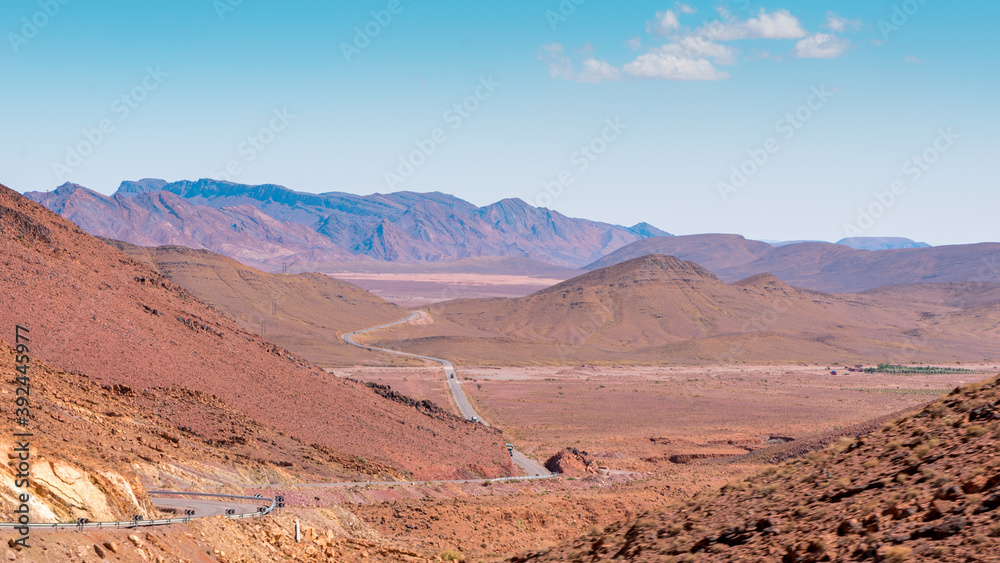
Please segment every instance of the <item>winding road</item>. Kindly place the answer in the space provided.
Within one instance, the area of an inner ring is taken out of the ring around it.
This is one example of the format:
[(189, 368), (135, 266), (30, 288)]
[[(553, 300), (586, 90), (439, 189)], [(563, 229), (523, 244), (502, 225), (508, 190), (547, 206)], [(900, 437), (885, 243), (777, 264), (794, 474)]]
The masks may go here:
[[(277, 505), (274, 498), (236, 495), (149, 490), (149, 494), (156, 508), (181, 513), (186, 510), (192, 510), (193, 514), (189, 516), (153, 520), (73, 523), (29, 523), (28, 528), (37, 529), (72, 531), (87, 528), (123, 528), (157, 526), (189, 522), (193, 519), (220, 516), (239, 519), (263, 516), (270, 513)], [(463, 390), (453, 364), (449, 360), (365, 345), (357, 342), (353, 338), (361, 334), (429, 317), (425, 311), (417, 311), (402, 319), (389, 323), (344, 334), (343, 339), (346, 343), (368, 350), (425, 360), (440, 364), (443, 368), (449, 389), (460, 412), (465, 419), (489, 426), (474, 410)], [(473, 479), (444, 481), (307, 483), (283, 486), (344, 487), (375, 485), (416, 485), (441, 482), (460, 483), (478, 483), (516, 481), (557, 477), (543, 466), (514, 449), (512, 453), (512, 461), (524, 471), (526, 476), (489, 479)], [(0, 528), (19, 528), (20, 524), (13, 522), (0, 522)], [(247, 488), (274, 489), (275, 485), (248, 486)]]
[[(429, 315), (424, 311), (415, 311), (405, 318), (392, 322), (344, 334), (342, 338), (348, 344), (371, 351), (375, 351), (430, 361), (440, 364), (443, 368), (448, 387), (461, 414), (466, 420), (475, 420), (479, 423), (490, 426), (473, 408), (462, 388), (460, 379), (458, 378), (453, 363), (445, 359), (365, 345), (356, 341), (355, 336), (394, 326), (419, 320), (429, 319)], [(512, 453), (512, 461), (518, 466), (529, 476), (549, 476), (553, 475), (544, 466), (529, 458), (515, 449)]]

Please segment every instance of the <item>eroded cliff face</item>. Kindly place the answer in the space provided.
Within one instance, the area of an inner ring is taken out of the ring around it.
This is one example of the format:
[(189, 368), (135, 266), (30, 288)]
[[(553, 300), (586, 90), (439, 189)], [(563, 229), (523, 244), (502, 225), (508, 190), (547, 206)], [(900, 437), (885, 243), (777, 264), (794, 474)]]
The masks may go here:
[[(55, 461), (39, 455), (31, 460), (29, 482), (31, 521), (37, 523), (73, 522), (81, 516), (95, 522), (128, 519), (137, 514), (152, 518), (156, 513), (135, 472), (88, 471), (79, 465), (66, 461)], [(21, 505), (19, 495), (26, 490), (16, 486), (18, 470), (15, 463), (0, 467), (0, 498), (7, 521), (16, 520), (13, 511)], [(0, 441), (0, 449), (12, 451), (15, 444)]]

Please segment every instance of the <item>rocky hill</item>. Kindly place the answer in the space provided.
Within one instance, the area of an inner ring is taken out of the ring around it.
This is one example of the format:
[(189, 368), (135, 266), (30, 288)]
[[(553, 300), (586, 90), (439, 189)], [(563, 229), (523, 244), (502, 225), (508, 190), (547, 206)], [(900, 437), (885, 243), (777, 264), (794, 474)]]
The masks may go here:
[(907, 301), (895, 295), (852, 295), (830, 294), (791, 287), (771, 274), (761, 274), (729, 284), (695, 263), (669, 256), (648, 255), (584, 274), (522, 298), (458, 300), (435, 304), (427, 308), (435, 322), (418, 326), (401, 326), (377, 333), (378, 343), (470, 362), (513, 363), (568, 363), (584, 361), (661, 361), (716, 364), (739, 362), (866, 362), (878, 357), (897, 362), (977, 360), (1000, 357), (1000, 306), (976, 295), (990, 288), (970, 287), (968, 303)]
[(796, 562), (833, 561), (991, 561), (1000, 550), (1000, 404), (1000, 379), (965, 386), (918, 412), (888, 423), (880, 430), (854, 438), (845, 437), (831, 447), (773, 466), (761, 473), (725, 487), (609, 527), (549, 551), (514, 557), (511, 561), (522, 563), (529, 561), (773, 561)]
[(74, 222), (90, 234), (145, 246), (178, 245), (209, 249), (263, 269), (278, 271), (285, 262), (298, 271), (316, 271), (326, 264), (359, 259), (392, 262), (440, 262), (480, 256), (528, 257), (559, 266), (576, 267), (594, 260), (622, 246), (650, 236), (669, 235), (644, 222), (630, 228), (565, 216), (549, 209), (533, 207), (518, 199), (505, 199), (481, 208), (448, 194), (404, 192), (364, 196), (342, 193), (307, 194), (274, 185), (250, 186), (211, 180), (173, 182), (147, 179), (137, 182), (124, 182), (110, 198), (74, 184), (65, 184), (51, 192), (30, 192), (25, 195)]

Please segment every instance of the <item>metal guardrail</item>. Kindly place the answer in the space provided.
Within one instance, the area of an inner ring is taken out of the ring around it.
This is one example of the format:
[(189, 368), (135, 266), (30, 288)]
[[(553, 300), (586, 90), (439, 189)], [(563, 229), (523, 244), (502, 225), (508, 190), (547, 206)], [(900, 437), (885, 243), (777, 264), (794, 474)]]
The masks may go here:
[[(31, 529), (76, 529), (81, 530), (85, 528), (110, 529), (135, 529), (140, 527), (159, 526), (183, 523), (187, 523), (194, 519), (208, 517), (206, 516), (186, 516), (184, 517), (163, 519), (75, 523), (33, 523), (25, 524), (6, 522), (0, 522), (0, 528), (16, 528), (27, 527)], [(275, 498), (207, 493), (199, 493), (179, 491), (171, 491), (151, 490), (146, 492), (151, 495), (194, 496), (246, 500), (260, 503), (267, 502), (268, 504), (263, 511), (241, 514), (225, 515), (226, 518), (235, 519), (241, 519), (261, 517), (271, 512), (276, 506)]]

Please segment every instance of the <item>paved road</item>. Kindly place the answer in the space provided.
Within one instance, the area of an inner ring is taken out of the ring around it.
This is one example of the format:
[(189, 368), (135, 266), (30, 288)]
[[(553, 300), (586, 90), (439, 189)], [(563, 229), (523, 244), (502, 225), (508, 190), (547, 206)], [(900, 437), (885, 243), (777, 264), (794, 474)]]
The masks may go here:
[(498, 483), (549, 479), (557, 476), (554, 474), (538, 476), (528, 476), (506, 477), (487, 479), (432, 480), (426, 481), (371, 481), (349, 482), (301, 483), (257, 485), (244, 485), (244, 489), (271, 489), (286, 490), (293, 487), (298, 488), (345, 488), (365, 486), (419, 486), (446, 483), (469, 484)]
[[(489, 425), (474, 410), (462, 388), (460, 380), (457, 376), (453, 365), (450, 361), (440, 358), (415, 354), (361, 344), (354, 340), (355, 336), (420, 319), (430, 318), (425, 311), (417, 311), (404, 318), (396, 321), (344, 334), (342, 338), (347, 343), (371, 351), (376, 351), (425, 360), (441, 364), (443, 368), (448, 386), (454, 400), (462, 416), (468, 420), (476, 419), (480, 424)], [(552, 475), (544, 466), (532, 460), (515, 449), (512, 455), (512, 461), (517, 465), (529, 476), (548, 476)]]
[[(133, 521), (88, 522), (82, 524), (78, 522), (34, 523), (27, 524), (28, 528), (49, 531), (71, 532), (86, 529), (123, 529), (187, 523), (192, 519), (216, 516), (224, 516), (234, 519), (264, 516), (276, 507), (275, 499), (237, 495), (173, 491), (147, 490), (156, 508), (175, 508), (182, 514), (185, 509), (195, 510), (195, 515), (186, 515), (170, 518)], [(12, 528), (17, 529), (23, 526), (15, 522), (0, 522), (0, 529)], [(176, 498), (178, 496), (196, 496), (202, 499)], [(234, 509), (234, 514), (225, 515), (226, 509)]]
[(196, 517), (206, 517), (226, 515), (226, 509), (233, 509), (235, 515), (249, 515), (257, 513), (257, 505), (243, 503), (195, 499), (189, 499), (156, 497), (151, 499), (156, 509), (174, 509), (176, 515), (183, 515), (185, 509), (193, 509)]

